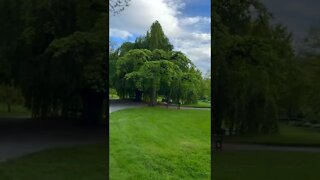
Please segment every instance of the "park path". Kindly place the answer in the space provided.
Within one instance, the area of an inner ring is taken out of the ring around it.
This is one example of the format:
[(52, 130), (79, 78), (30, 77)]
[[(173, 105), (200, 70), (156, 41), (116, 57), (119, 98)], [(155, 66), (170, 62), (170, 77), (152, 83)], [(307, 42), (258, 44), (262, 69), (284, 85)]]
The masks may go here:
[(109, 103), (109, 113), (110, 113), (124, 109), (135, 108), (143, 107), (147, 106), (147, 104), (138, 102), (134, 102), (127, 100), (110, 100)]
[[(34, 121), (27, 117), (21, 117), (9, 118), (2, 117), (0, 120), (0, 163), (10, 159), (20, 157), (32, 153), (38, 152), (43, 150), (64, 147), (70, 147), (78, 145), (107, 143), (107, 134), (104, 126), (96, 127), (88, 127), (76, 125), (77, 124), (55, 121)], [(109, 108), (109, 113), (124, 109), (143, 107), (147, 106), (147, 104), (121, 100), (116, 100), (114, 101), (110, 101)], [(180, 108), (183, 109), (194, 109), (192, 108)]]
[[(43, 150), (64, 147), (70, 147), (79, 145), (98, 144), (107, 143), (107, 132), (105, 126), (93, 127), (80, 126), (78, 124), (55, 121), (50, 121), (46, 120), (42, 121), (34, 121), (27, 117), (19, 117), (11, 118), (2, 117), (0, 120), (0, 163), (10, 159), (20, 157), (32, 153), (38, 152)], [(146, 106), (145, 104), (139, 103), (135, 103), (128, 101), (111, 101), (109, 108), (110, 113), (116, 111), (123, 109)]]
[[(119, 110), (133, 108), (137, 108), (149, 106), (145, 103), (141, 102), (134, 102), (126, 100), (110, 100), (109, 105), (109, 113), (111, 113)], [(210, 108), (204, 108), (186, 107), (180, 107), (180, 109), (184, 110), (210, 110)], [(177, 107), (175, 106), (170, 106), (167, 108), (173, 109), (177, 109)], [(166, 106), (164, 105), (158, 105), (158, 107), (166, 108)]]
[[(181, 106), (180, 109), (183, 110), (211, 110), (211, 108), (204, 108), (190, 107), (185, 107)], [(177, 109), (177, 106), (169, 106), (168, 108), (172, 109)], [(167, 108), (166, 106), (164, 105), (160, 105), (160, 107)]]
[(3, 162), (9, 159), (24, 156), (24, 155), (44, 150), (49, 149), (64, 147), (70, 147), (78, 145), (93, 144), (102, 144), (107, 142), (107, 135), (105, 127), (86, 127), (69, 123), (62, 122), (44, 121), (40, 122), (22, 118), (0, 118), (0, 162)]
[(292, 146), (269, 145), (257, 144), (253, 144), (227, 143), (223, 143), (223, 152), (224, 150), (229, 151), (235, 151), (244, 150), (249, 151), (273, 151), (292, 152), (313, 152), (320, 153), (320, 147), (314, 147)]
[[(6, 161), (6, 160), (23, 156), (32, 153), (55, 148), (89, 144), (100, 144), (107, 143), (107, 134), (104, 126), (96, 127), (89, 127), (81, 126), (70, 123), (51, 121), (35, 121), (21, 117), (19, 118), (0, 118), (0, 162)], [(223, 146), (223, 150), (260, 150), (283, 151), (310, 152), (320, 152), (320, 148), (304, 147), (295, 147), (273, 146), (262, 145), (244, 144), (231, 144), (225, 143)], [(122, 101), (111, 101), (109, 108), (110, 113), (123, 109), (142, 107), (148, 106), (146, 104)], [(204, 108), (197, 108), (181, 107), (181, 109), (211, 110)], [(168, 107), (172, 109), (177, 107)]]

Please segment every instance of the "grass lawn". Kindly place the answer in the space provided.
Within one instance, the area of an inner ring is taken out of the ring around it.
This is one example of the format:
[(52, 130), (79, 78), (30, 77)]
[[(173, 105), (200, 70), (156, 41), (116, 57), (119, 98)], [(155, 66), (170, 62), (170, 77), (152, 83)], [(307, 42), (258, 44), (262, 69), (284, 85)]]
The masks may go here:
[(291, 152), (265, 152), (261, 151), (257, 152), (253, 151), (239, 151), (235, 152), (229, 151), (224, 151), (222, 152), (214, 152), (214, 167), (213, 176), (215, 180), (315, 180), (320, 179), (319, 166), (320, 168), (320, 153), (313, 153)]
[(225, 137), (225, 141), (228, 142), (254, 143), (261, 144), (287, 145), (298, 146), (320, 146), (320, 130), (318, 129), (309, 128), (303, 127), (293, 127), (282, 123), (279, 127), (279, 133), (270, 135), (249, 135), (237, 137)]
[(29, 155), (2, 163), (0, 163), (0, 179), (3, 180), (69, 180), (105, 180), (107, 177), (107, 158), (106, 145), (91, 145), (89, 146), (82, 146), (70, 148), (65, 148), (53, 150), (48, 150), (41, 152)]
[(182, 106), (189, 107), (204, 108), (210, 108), (211, 107), (211, 103), (209, 102), (198, 101), (198, 103), (196, 104), (192, 104), (180, 105)]
[(142, 108), (122, 110), (110, 114), (110, 179), (182, 179), (186, 180), (191, 179), (210, 179), (210, 161), (211, 157), (210, 142), (210, 111), (182, 110), (158, 108), (147, 107)]

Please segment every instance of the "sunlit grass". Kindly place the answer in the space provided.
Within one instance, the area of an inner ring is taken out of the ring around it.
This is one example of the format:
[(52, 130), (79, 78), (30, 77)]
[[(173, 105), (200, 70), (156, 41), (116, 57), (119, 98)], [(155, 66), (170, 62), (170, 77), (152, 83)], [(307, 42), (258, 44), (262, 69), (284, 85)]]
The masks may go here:
[(157, 108), (148, 108), (129, 109), (111, 113), (110, 118), (110, 175), (111, 179), (210, 179), (210, 111), (185, 110), (181, 110)]

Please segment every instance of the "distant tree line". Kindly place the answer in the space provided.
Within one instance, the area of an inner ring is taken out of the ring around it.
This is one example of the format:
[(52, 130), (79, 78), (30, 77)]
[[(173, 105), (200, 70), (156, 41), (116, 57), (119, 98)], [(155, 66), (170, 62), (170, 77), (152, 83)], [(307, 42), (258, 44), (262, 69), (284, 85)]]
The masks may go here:
[(108, 15), (107, 2), (102, 0), (66, 0), (62, 1), (52, 0), (16, 0), (12, 1), (0, 0), (0, 83), (5, 87), (10, 86), (21, 90), (25, 100), (25, 104), (32, 112), (34, 118), (54, 117), (79, 118), (89, 122), (97, 122), (102, 116), (102, 105), (107, 96), (107, 73), (108, 59), (107, 50), (108, 46), (107, 41), (108, 35), (106, 29), (107, 29)]

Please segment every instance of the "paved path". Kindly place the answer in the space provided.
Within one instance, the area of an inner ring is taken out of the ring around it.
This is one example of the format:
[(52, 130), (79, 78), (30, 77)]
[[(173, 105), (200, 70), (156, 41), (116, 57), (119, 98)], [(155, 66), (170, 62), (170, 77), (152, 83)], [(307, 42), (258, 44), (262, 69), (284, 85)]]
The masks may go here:
[[(126, 100), (111, 100), (109, 103), (109, 113), (111, 113), (119, 110), (131, 108), (134, 108), (145, 107), (149, 105), (145, 103), (134, 102)], [(210, 108), (203, 108), (185, 107), (180, 107), (180, 109), (184, 109), (188, 110), (192, 109), (193, 110), (210, 110)], [(177, 109), (177, 106), (169, 106), (168, 108), (173, 109)], [(167, 108), (165, 105), (158, 105), (158, 107), (160, 107)]]
[(141, 103), (135, 102), (124, 100), (110, 100), (109, 105), (109, 113), (115, 112), (116, 111), (124, 109), (133, 108), (144, 107), (148, 105), (144, 103)]
[[(0, 162), (2, 162), (12, 158), (16, 158), (28, 154), (48, 149), (73, 146), (85, 144), (107, 143), (107, 133), (105, 127), (84, 127), (70, 123), (55, 121), (39, 121), (32, 120), (26, 117), (8, 118), (1, 117), (0, 120)], [(148, 106), (147, 104), (121, 100), (110, 101), (109, 112), (114, 112), (122, 109), (142, 107)]]
[[(0, 120), (0, 162), (2, 162), (12, 158), (16, 158), (28, 154), (48, 149), (73, 146), (87, 144), (107, 143), (107, 132), (105, 127), (85, 127), (70, 123), (54, 121), (35, 121), (26, 117), (12, 118), (2, 118)], [(126, 101), (112, 101), (111, 105), (109, 108), (110, 113), (116, 111), (123, 109), (146, 106), (145, 104)]]
[[(107, 143), (107, 135), (105, 127), (89, 127), (91, 128), (76, 125), (71, 123), (48, 121), (35, 121), (25, 118), (0, 118), (0, 163), (11, 158), (16, 158), (27, 154), (49, 149), (61, 147), (65, 147), (86, 144)], [(312, 152), (320, 152), (320, 148), (302, 147), (284, 147), (261, 145), (237, 144), (226, 144), (223, 145), (224, 150), (260, 150), (283, 151)], [(148, 106), (143, 103), (137, 103), (126, 101), (111, 101), (109, 108), (110, 113), (116, 111), (123, 109)], [(183, 108), (181, 109), (187, 109), (210, 110), (203, 108)], [(169, 107), (173, 109), (177, 107)]]
[[(3, 162), (9, 159), (18, 157), (48, 149), (88, 144), (107, 143), (107, 132), (105, 127), (85, 127), (70, 123), (54, 121), (35, 121), (26, 117), (12, 118), (6, 118), (2, 117), (0, 120), (0, 162)], [(145, 106), (145, 104), (126, 101), (113, 101), (109, 109), (110, 113), (119, 110), (129, 108), (140, 107)]]
[(86, 127), (73, 124), (69, 123), (55, 122), (37, 122), (29, 119), (15, 118), (17, 119), (11, 118), (6, 119), (2, 118), (0, 120), (0, 162), (6, 161), (11, 158), (19, 157), (27, 154), (36, 152), (48, 149), (73, 146), (85, 144), (101, 144), (107, 142), (107, 135), (105, 127)]
[(307, 147), (283, 146), (267, 145), (253, 144), (249, 144), (223, 143), (223, 150), (228, 150), (226, 151), (233, 150), (243, 150), (262, 151), (277, 151), (294, 152), (315, 152), (320, 153), (320, 147)]
[[(180, 109), (185, 110), (211, 110), (211, 108), (203, 108), (189, 107), (180, 107)], [(167, 107), (171, 109), (177, 109), (177, 106), (169, 106), (170, 107)], [(164, 105), (159, 106), (162, 107), (167, 108), (166, 106)]]

